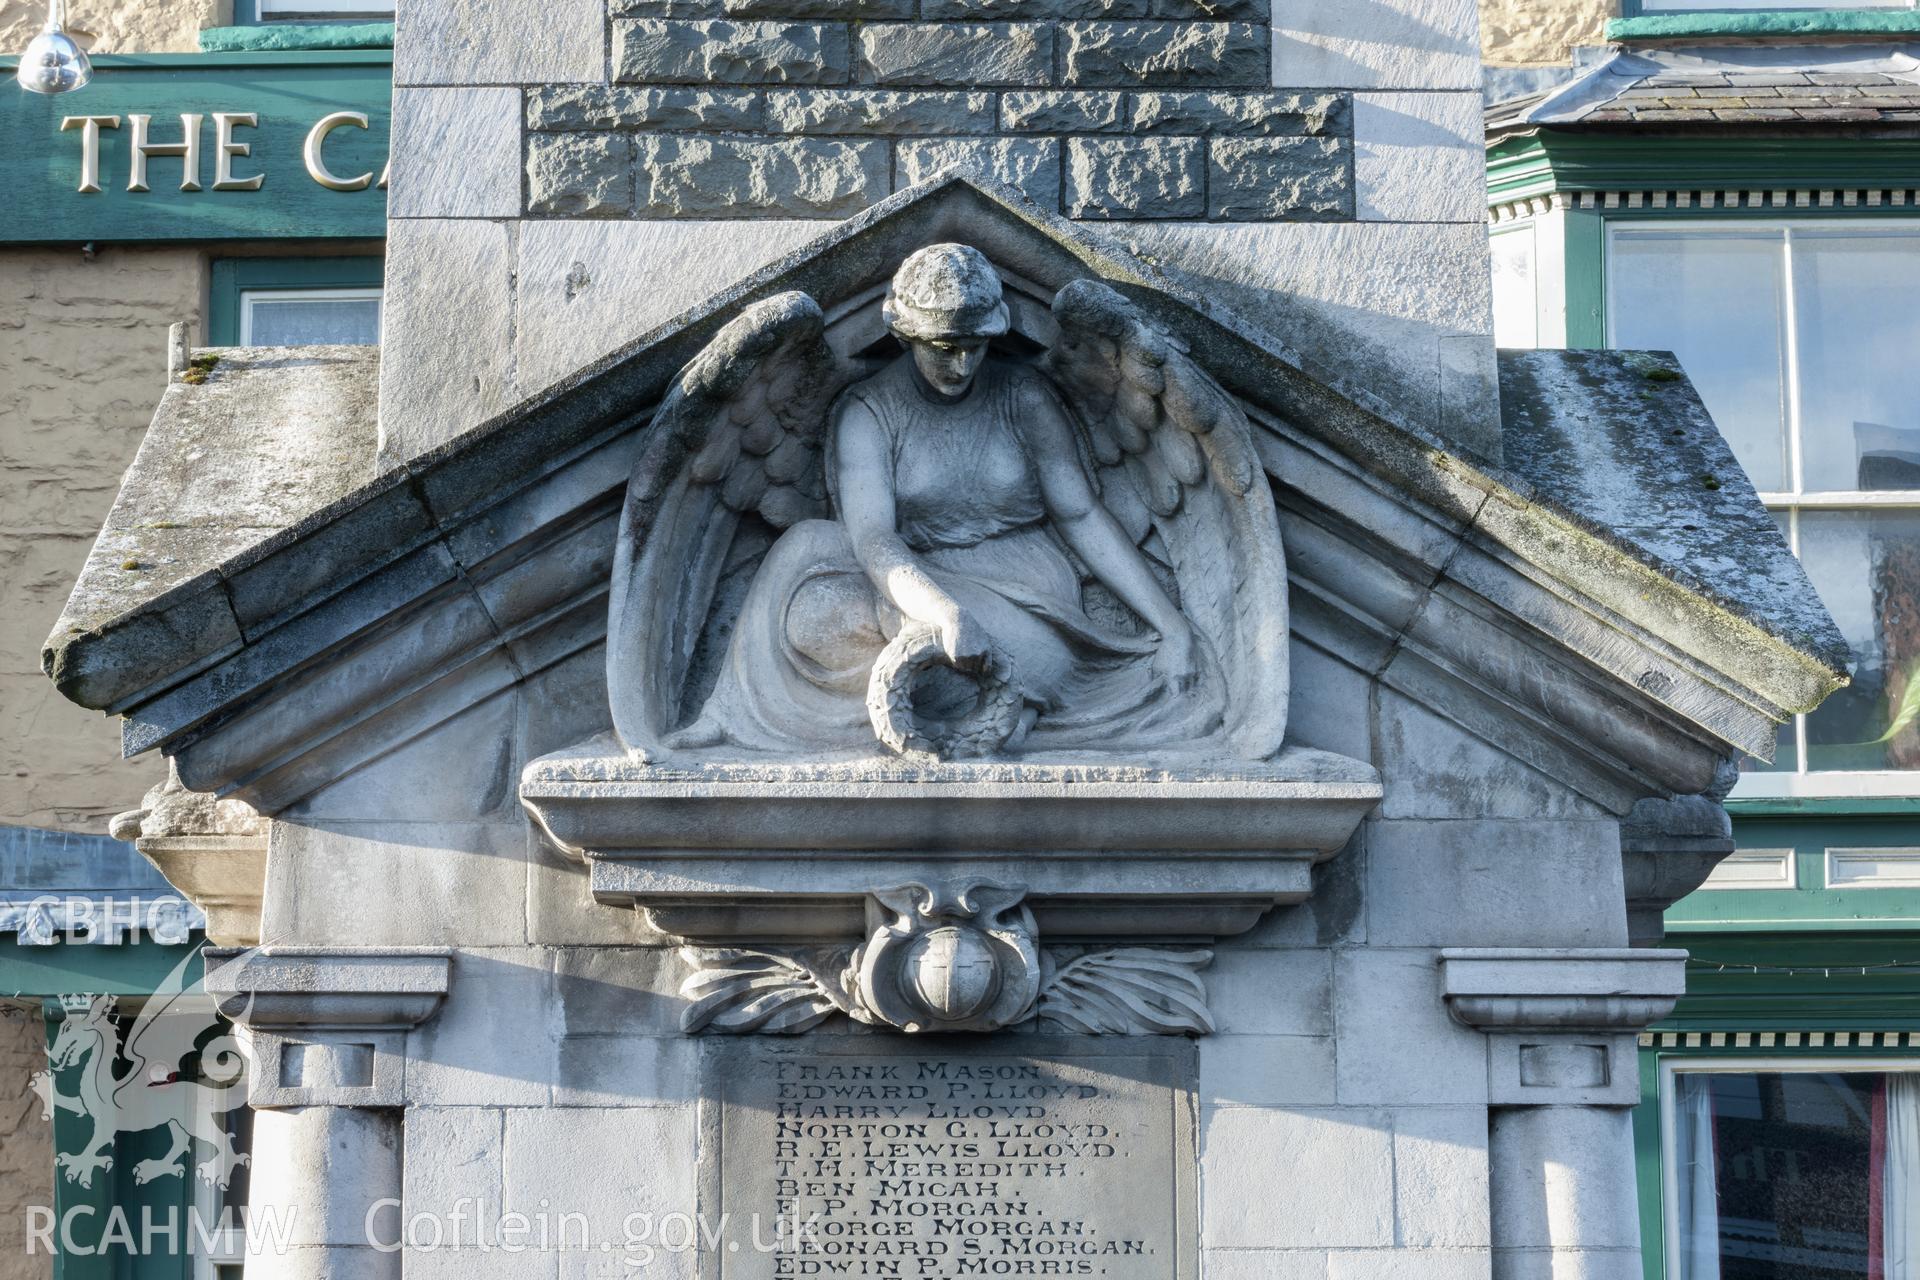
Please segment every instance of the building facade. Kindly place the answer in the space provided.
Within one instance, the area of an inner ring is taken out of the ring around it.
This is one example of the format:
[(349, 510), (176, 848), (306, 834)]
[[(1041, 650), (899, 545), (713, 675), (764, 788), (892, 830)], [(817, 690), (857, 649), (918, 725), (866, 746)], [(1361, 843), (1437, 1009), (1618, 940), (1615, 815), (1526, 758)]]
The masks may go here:
[[(110, 1142), (115, 1169), (78, 1180), (73, 1163), (93, 1145), (93, 1117), (51, 1105), (51, 1096), (78, 1097), (90, 1072), (108, 1062), (196, 977), (205, 921), (129, 844), (107, 835), (111, 816), (136, 807), (162, 774), (146, 761), (123, 761), (117, 725), (45, 696), (40, 642), (142, 437), (167, 374), (169, 327), (183, 323), (194, 345), (377, 340), (384, 220), (391, 33), (356, 25), (392, 16), (351, 0), (324, 8), (351, 19), (309, 26), (286, 19), (319, 17), (264, 0), (261, 4), (70, 4), (69, 26), (94, 53), (95, 79), (84, 91), (48, 100), (17, 92), (1, 120), (9, 201), (0, 215), (0, 285), (16, 303), (0, 354), (0, 472), (0, 592), (9, 604), (0, 634), (0, 1035), (4, 1037), (5, 1172), (0, 1177), (0, 1275), (211, 1280), (233, 1261), (224, 1235), (192, 1249), (183, 1232), (140, 1249), (114, 1240), (111, 1218), (217, 1222), (221, 1208), (243, 1202), (244, 1178), (218, 1189), (190, 1163), (138, 1178), (135, 1167), (167, 1152), (166, 1118), (133, 1121)], [(46, 19), (44, 4), (0, 7), (0, 52), (17, 53)], [(134, 190), (134, 117), (150, 127), (145, 190)], [(80, 1034), (98, 1013), (115, 1047), (87, 1050)], [(310, 164), (304, 159), (315, 124), (334, 117)], [(191, 138), (193, 161), (166, 149)]]
[(1738, 850), (1667, 916), (1668, 938), (1690, 950), (1689, 993), (1669, 1020), (1642, 1036), (1641, 1197), (1647, 1276), (1906, 1276), (1920, 1266), (1913, 1216), (1917, 1070), (1916, 793), (1909, 602), (1920, 579), (1914, 556), (1916, 377), (1909, 354), (1920, 335), (1920, 166), (1920, 26), (1907, 6), (1692, 6), (1664, 3), (1589, 15), (1568, 32), (1566, 6), (1527, 6), (1538, 18), (1489, 9), (1488, 171), (1497, 336), (1506, 347), (1648, 348), (1674, 351), (1847, 636), (1856, 663), (1848, 690), (1784, 727), (1771, 765), (1749, 764), (1727, 800)]
[[(254, 1061), (252, 1203), (300, 1223), (248, 1271), (280, 1276), (585, 1275), (635, 1266), (677, 1276), (1072, 1274), (1622, 1280), (1641, 1268), (1632, 1169), (1635, 1037), (1682, 993), (1682, 956), (1629, 942), (1685, 866), (1722, 852), (1730, 764), (1843, 684), (1844, 642), (1682, 373), (1660, 356), (1494, 350), (1480, 169), (1477, 36), (1470, 6), (1128, 3), (1123, 12), (1066, 5), (548, 5), (421, 0), (399, 14), (385, 322), (379, 362), (353, 348), (196, 350), (176, 371), (47, 649), (60, 695), (123, 716), (129, 743), (169, 757), (182, 820), (142, 816), (138, 833), (208, 907), (251, 898), (254, 948), (220, 953), (207, 981), (244, 1029)], [(222, 830), (212, 798), (251, 810), (266, 837)]]

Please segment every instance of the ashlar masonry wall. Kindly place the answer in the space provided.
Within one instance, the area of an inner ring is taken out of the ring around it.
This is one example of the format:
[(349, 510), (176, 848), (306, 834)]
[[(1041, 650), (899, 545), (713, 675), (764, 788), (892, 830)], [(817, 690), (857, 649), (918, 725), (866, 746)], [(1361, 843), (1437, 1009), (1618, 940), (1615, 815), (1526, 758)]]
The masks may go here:
[[(1616, 818), (1313, 644), (1294, 643), (1294, 740), (1376, 762), (1387, 796), (1346, 848), (1316, 870), (1310, 901), (1274, 910), (1248, 934), (1221, 942), (1205, 978), (1218, 1031), (1197, 1041), (1201, 1276), (1206, 1280), (1488, 1280), (1494, 1215), (1487, 1038), (1448, 1017), (1437, 959), (1442, 946), (1617, 947), (1626, 943)], [(402, 1200), (422, 1234), (403, 1262), (408, 1280), (535, 1274), (584, 1275), (629, 1255), (632, 1225), (697, 1213), (702, 1052), (730, 1053), (744, 1041), (682, 1034), (684, 962), (637, 912), (592, 903), (585, 869), (547, 846), (515, 803), (514, 779), (525, 760), (604, 724), (603, 653), (595, 647), (477, 706), (421, 739), (318, 792), (273, 823), (264, 934), (286, 945), (453, 947), (453, 977), (444, 1007), (408, 1037)], [(567, 1251), (482, 1249), (509, 1213), (582, 1216)], [(1619, 1267), (1574, 1276), (1638, 1274), (1631, 1201), (1591, 1209), (1619, 1229), (1602, 1243)], [(688, 1280), (698, 1272), (692, 1253), (658, 1250), (645, 1274)], [(1626, 1111), (1594, 1120), (1619, 1130), (1589, 1137), (1624, 1148)], [(870, 1034), (839, 1021), (809, 1035)]]
[(1358, 5), (1289, 0), (585, 0), (542, 6), (527, 0), (418, 0), (399, 12), (381, 416), (384, 460), (391, 465), (448, 439), (758, 269), (902, 186), (964, 164), (1023, 190), (1044, 209), (1099, 227), (1270, 329), (1310, 361), (1352, 376), (1406, 421), (1483, 453), (1498, 451), (1481, 152), (1477, 16), (1472, 0), (1392, 0)]

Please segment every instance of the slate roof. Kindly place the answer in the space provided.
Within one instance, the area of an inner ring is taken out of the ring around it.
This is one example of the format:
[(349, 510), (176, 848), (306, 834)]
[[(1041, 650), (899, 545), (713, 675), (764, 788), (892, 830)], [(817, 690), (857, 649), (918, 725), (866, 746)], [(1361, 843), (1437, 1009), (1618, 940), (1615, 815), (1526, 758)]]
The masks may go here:
[(1829, 126), (1876, 130), (1920, 130), (1920, 59), (1905, 48), (1848, 46), (1817, 48), (1733, 48), (1623, 52), (1552, 90), (1493, 104), (1486, 115), (1490, 137), (1545, 125), (1589, 129), (1794, 129)]

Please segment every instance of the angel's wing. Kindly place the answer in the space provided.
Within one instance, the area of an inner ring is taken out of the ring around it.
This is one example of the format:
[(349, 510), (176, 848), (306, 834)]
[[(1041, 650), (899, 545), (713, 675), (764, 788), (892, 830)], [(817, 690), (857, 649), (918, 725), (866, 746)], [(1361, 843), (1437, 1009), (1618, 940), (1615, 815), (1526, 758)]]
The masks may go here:
[(1227, 679), (1228, 734), (1237, 756), (1264, 760), (1280, 748), (1285, 732), (1288, 692), (1288, 633), (1285, 567), (1276, 512), (1253, 443), (1251, 426), (1236, 400), (1188, 355), (1185, 345), (1151, 322), (1117, 291), (1096, 281), (1079, 279), (1058, 291), (1052, 309), (1060, 336), (1043, 366), (1073, 405), (1086, 431), (1102, 500), (1136, 544), (1147, 546), (1156, 532), (1178, 587), (1180, 608), (1209, 641)]
[(734, 568), (735, 539), (743, 521), (758, 518), (776, 532), (828, 512), (822, 449), (826, 415), (833, 397), (852, 377), (825, 343), (823, 314), (817, 303), (804, 293), (789, 291), (748, 307), (679, 373), (652, 421), (629, 485), (619, 531), (611, 594), (608, 645), (608, 685), (615, 729), (629, 750), (651, 754), (681, 719), (683, 688), (723, 574)]

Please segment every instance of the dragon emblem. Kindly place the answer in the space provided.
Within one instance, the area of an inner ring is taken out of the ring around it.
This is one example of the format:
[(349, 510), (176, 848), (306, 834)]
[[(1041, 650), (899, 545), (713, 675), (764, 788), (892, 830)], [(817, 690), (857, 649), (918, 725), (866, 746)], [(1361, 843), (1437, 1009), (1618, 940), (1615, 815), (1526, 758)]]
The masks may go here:
[(196, 949), (178, 964), (122, 1031), (113, 997), (91, 995), (63, 997), (64, 1015), (48, 1049), (48, 1068), (34, 1074), (32, 1082), (46, 1120), (67, 1112), (90, 1122), (77, 1144), (63, 1143), (55, 1162), (64, 1179), (90, 1188), (96, 1175), (113, 1168), (116, 1137), (163, 1128), (171, 1139), (164, 1155), (139, 1161), (132, 1170), (135, 1183), (145, 1184), (164, 1177), (185, 1177), (190, 1164), (199, 1179), (224, 1190), (250, 1157), (234, 1145), (230, 1115), (246, 1105), (245, 1062), (231, 1026), (218, 1016), (211, 998), (186, 976), (199, 957)]

